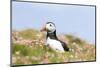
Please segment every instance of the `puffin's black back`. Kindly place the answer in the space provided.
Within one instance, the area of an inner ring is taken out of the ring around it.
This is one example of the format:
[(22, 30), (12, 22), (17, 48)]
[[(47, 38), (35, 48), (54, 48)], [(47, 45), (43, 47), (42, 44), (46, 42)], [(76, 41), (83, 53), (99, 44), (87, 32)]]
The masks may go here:
[(69, 49), (66, 43), (59, 40), (62, 44), (63, 47), (65, 51), (69, 51)]

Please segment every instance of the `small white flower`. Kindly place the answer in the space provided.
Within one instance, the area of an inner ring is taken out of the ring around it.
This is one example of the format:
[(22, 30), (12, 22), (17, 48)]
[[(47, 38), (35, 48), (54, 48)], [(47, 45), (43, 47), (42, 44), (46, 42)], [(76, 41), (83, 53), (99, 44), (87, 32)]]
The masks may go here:
[(20, 51), (16, 51), (16, 55), (19, 55), (20, 53)]
[(75, 56), (71, 55), (69, 56), (72, 58)]

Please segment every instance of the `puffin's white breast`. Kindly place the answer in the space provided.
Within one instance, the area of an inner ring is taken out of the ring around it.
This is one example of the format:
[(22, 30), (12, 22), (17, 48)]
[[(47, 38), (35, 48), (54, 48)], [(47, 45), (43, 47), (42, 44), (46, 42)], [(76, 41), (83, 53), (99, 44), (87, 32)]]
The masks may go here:
[(50, 39), (48, 36), (46, 44), (50, 46), (50, 48), (52, 48), (54, 50), (58, 50), (62, 52), (64, 52), (64, 48), (62, 46), (61, 42), (57, 40), (53, 39)]

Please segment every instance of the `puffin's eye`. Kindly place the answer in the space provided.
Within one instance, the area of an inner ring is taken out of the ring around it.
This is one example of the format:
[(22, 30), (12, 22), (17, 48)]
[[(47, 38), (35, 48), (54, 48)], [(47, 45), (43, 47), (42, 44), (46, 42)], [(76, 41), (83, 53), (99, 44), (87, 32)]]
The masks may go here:
[(50, 26), (52, 26), (51, 23)]

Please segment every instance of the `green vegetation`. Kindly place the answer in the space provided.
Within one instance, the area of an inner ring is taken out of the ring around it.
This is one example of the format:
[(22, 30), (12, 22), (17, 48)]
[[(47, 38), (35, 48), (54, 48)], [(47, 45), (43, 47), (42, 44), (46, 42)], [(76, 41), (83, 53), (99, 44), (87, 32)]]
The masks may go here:
[(36, 39), (37, 38), (36, 34), (37, 35), (38, 32), (39, 34), (39, 31), (31, 29), (26, 29), (28, 30), (24, 30), (19, 32), (19, 36), (20, 36), (26, 39)]
[[(26, 64), (39, 64), (50, 63), (54, 63), (67, 62), (65, 63), (69, 62), (84, 61), (92, 61), (96, 60), (95, 57), (95, 45), (91, 45), (85, 41), (81, 39), (71, 35), (63, 35), (67, 38), (65, 39), (68, 40), (68, 46), (70, 49), (70, 51), (62, 53), (56, 52), (44, 46), (44, 44), (40, 42), (41, 43), (35, 44), (37, 43), (32, 43), (32, 45), (26, 45), (24, 42), (22, 45), (22, 41), (20, 44), (20, 42), (16, 43), (18, 42), (13, 42), (12, 45), (12, 64), (14, 65), (23, 64), (21, 65)], [(18, 32), (20, 34), (18, 34), (14, 36), (19, 36), (19, 38), (22, 37), (22, 38), (27, 40), (28, 39), (32, 40), (37, 39), (38, 39), (37, 33), (38, 34), (42, 34), (43, 36), (41, 39), (41, 40), (46, 38), (44, 38), (44, 34), (45, 33), (41, 33), (38, 31), (30, 29), (26, 30)], [(20, 39), (19, 41), (21, 41)]]

